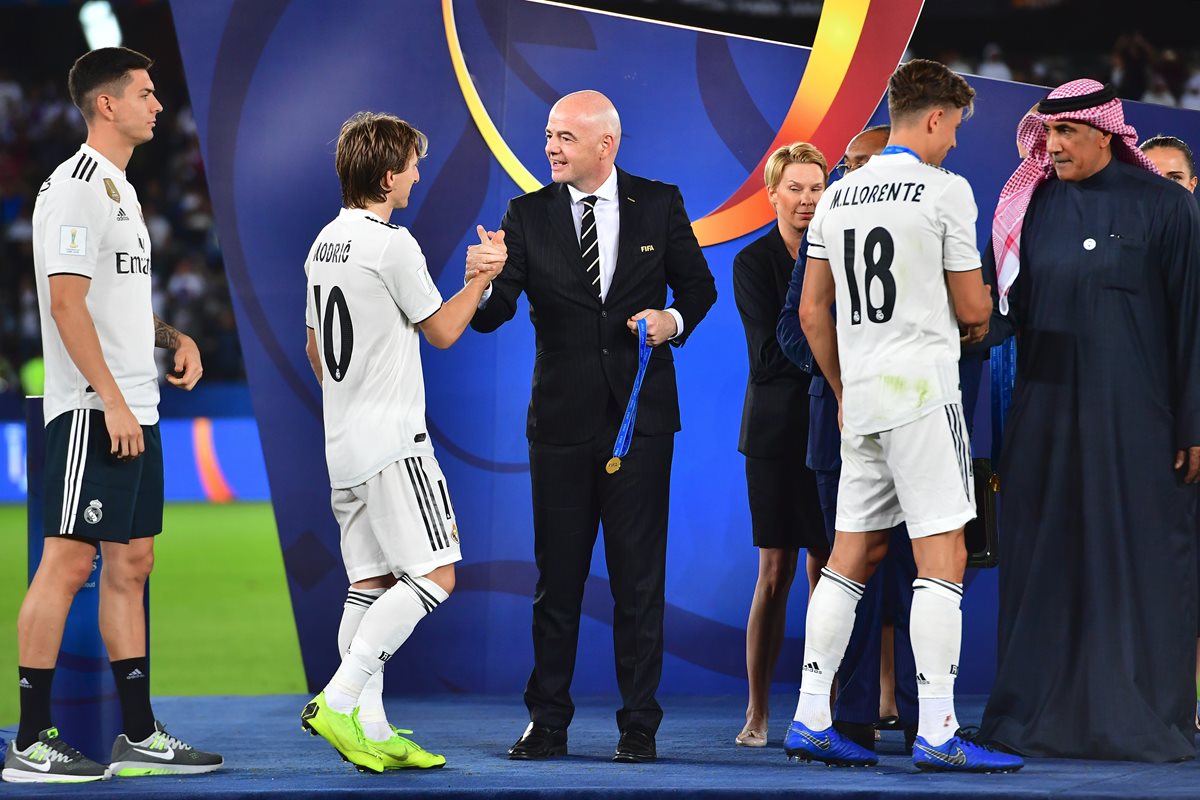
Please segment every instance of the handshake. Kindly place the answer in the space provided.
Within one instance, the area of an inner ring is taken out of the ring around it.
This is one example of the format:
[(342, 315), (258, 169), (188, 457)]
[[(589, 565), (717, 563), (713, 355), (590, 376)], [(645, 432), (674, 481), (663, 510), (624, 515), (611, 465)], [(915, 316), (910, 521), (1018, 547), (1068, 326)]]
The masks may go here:
[(465, 282), (469, 283), (477, 280), (485, 284), (489, 283), (497, 277), (503, 269), (507, 260), (507, 248), (504, 242), (504, 230), (488, 231), (481, 225), (477, 225), (476, 231), (480, 242), (467, 247)]
[[(508, 250), (504, 240), (505, 234), (504, 230), (490, 231), (477, 224), (476, 231), (480, 243), (467, 246), (465, 284), (481, 286), (486, 299), (487, 286), (502, 272), (508, 258)], [(647, 342), (652, 348), (664, 344), (677, 335), (680, 329), (680, 322), (674, 311), (646, 309), (629, 317), (624, 324), (632, 335), (638, 336), (638, 319), (647, 319)]]

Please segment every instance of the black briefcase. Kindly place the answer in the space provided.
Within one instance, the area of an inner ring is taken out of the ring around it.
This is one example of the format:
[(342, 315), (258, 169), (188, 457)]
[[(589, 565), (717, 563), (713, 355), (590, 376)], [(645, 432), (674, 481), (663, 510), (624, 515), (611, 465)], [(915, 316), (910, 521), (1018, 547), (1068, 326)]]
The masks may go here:
[(967, 567), (982, 568), (997, 567), (999, 560), (996, 513), (996, 495), (998, 484), (992, 471), (990, 459), (976, 458), (973, 462), (974, 479), (977, 516), (965, 525), (965, 541), (968, 554)]

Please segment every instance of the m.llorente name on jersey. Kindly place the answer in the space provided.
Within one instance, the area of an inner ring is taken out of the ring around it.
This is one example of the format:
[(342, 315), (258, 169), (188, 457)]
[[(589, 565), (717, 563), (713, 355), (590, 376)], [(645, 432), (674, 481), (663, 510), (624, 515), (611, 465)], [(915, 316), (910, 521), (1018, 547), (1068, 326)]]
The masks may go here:
[(832, 201), (829, 206), (830, 210), (842, 207), (880, 202), (920, 202), (925, 188), (925, 183), (907, 182), (890, 182), (881, 184), (856, 186), (845, 189), (838, 189), (835, 183)]

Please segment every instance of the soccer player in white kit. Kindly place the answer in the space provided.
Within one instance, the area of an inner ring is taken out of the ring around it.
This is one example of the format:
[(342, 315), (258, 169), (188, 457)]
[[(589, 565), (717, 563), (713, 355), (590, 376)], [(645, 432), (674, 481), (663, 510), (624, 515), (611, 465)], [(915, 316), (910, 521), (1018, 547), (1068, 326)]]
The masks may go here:
[[(964, 80), (939, 63), (917, 59), (900, 66), (889, 80), (888, 104), (892, 128), (887, 149), (828, 189), (819, 202), (809, 232), (809, 259), (800, 310), (803, 330), (840, 406), (843, 464), (839, 488), (834, 549), (811, 598), (807, 616), (803, 679), (795, 718), (785, 738), (786, 755), (838, 765), (872, 765), (877, 757), (833, 730), (829, 704), (830, 686), (846, 648), (864, 585), (886, 553), (889, 529), (904, 521), (908, 527), (918, 572), (910, 614), (911, 638), (918, 676), (919, 724), (912, 757), (918, 768), (934, 771), (1010, 771), (1021, 768), (1021, 759), (978, 745), (959, 734), (952, 695), (961, 641), (961, 602), (966, 555), (962, 526), (975, 516), (971, 457), (959, 386), (960, 326), (971, 342), (985, 335), (992, 305), (975, 242), (976, 205), (966, 179), (939, 168), (976, 94)], [(836, 301), (836, 326), (830, 310)]]
[[(149, 70), (154, 63), (147, 56), (123, 47), (94, 49), (77, 59), (67, 78), (71, 97), (87, 123), (87, 141), (49, 176), (39, 190), (33, 213), (33, 254), (46, 373), (44, 407), (46, 434), (42, 557), (18, 615), (20, 723), (16, 738), (8, 746), (1, 777), (7, 782), (90, 782), (115, 777), (212, 772), (224, 764), (221, 755), (198, 750), (166, 732), (151, 706), (143, 591), (154, 562), (154, 539), (163, 529), (164, 473), (158, 411), (159, 391), (155, 347), (174, 350), (172, 384), (190, 391), (202, 377), (201, 357), (195, 342), (153, 315), (151, 242), (134, 188), (125, 172), (136, 148), (152, 139), (160, 105)], [(77, 592), (92, 577), (97, 551), (101, 553), (99, 624), (122, 712), (122, 732), (116, 737), (108, 766), (89, 760), (62, 739), (51, 720), (51, 688), (68, 613)]]
[[(446, 759), (427, 752), (389, 725), (382, 702), (383, 665), (408, 637), (419, 621), (448, 598), (454, 587), (454, 563), (460, 560), (459, 534), (445, 479), (436, 461), (425, 423), (425, 400), (418, 329), (435, 348), (446, 349), (460, 337), (478, 306), (482, 293), (499, 268), (479, 272), (452, 298), (444, 304), (416, 241), (406, 229), (389, 221), (394, 210), (406, 207), (428, 142), (423, 134), (395, 116), (362, 112), (345, 121), (337, 141), (336, 162), (344, 208), (318, 235), (306, 259), (308, 358), (322, 387), (327, 461), (332, 488), (332, 509), (341, 529), (341, 547), (350, 585), (338, 638), (343, 663), (321, 693), (303, 709), (302, 727), (327, 739), (344, 758), (364, 770), (441, 767)], [(481, 242), (491, 234), (480, 229)]]

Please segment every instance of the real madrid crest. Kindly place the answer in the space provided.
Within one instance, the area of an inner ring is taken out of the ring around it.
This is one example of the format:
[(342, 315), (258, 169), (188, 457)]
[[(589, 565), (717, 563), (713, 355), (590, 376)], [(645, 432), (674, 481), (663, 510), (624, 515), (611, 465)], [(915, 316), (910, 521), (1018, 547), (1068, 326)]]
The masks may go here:
[(93, 525), (101, 521), (103, 514), (101, 501), (95, 499), (90, 502), (83, 515), (86, 522)]
[(108, 196), (115, 202), (119, 203), (121, 200), (120, 194), (111, 178), (106, 177), (102, 179)]

